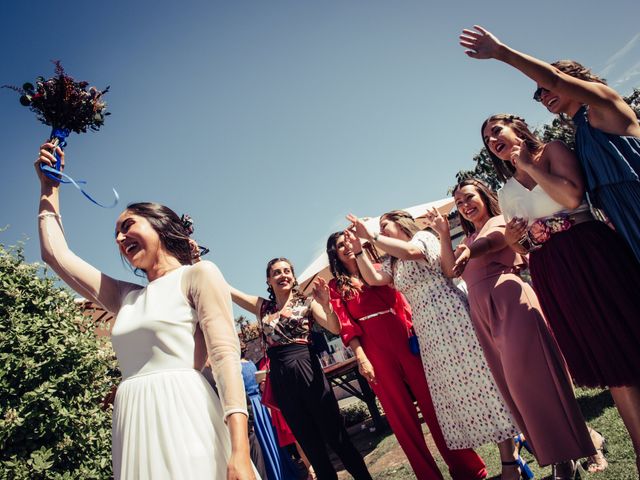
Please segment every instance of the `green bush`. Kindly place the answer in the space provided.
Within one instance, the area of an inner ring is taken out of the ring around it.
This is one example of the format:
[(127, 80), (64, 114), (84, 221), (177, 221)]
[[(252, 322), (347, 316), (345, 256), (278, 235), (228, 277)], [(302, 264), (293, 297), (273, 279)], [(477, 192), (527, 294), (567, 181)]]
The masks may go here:
[(72, 294), (56, 285), (56, 281), (40, 265), (25, 263), (22, 247), (8, 247), (0, 244), (0, 479), (99, 479), (111, 477), (111, 412), (101, 409), (101, 401), (119, 377), (110, 343), (95, 336), (95, 326), (74, 301)]
[(361, 401), (357, 401), (341, 409), (341, 412), (344, 418), (345, 426), (349, 427), (360, 423), (369, 417), (370, 415), (367, 405)]

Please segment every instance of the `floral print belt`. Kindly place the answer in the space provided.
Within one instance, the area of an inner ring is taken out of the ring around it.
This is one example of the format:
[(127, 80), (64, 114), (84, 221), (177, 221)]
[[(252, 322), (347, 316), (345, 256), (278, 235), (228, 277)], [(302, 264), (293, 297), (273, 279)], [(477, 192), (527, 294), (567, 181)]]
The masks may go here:
[(526, 234), (517, 242), (530, 252), (540, 249), (553, 235), (568, 230), (577, 224), (595, 220), (593, 215), (589, 210), (575, 213), (562, 213), (547, 217), (537, 219), (530, 225)]

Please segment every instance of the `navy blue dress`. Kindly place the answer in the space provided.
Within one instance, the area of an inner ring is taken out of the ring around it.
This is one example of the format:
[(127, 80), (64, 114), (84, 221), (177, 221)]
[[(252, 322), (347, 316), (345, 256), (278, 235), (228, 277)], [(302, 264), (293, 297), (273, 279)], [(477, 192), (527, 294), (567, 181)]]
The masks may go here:
[(254, 425), (254, 429), (262, 450), (265, 465), (267, 472), (268, 480), (296, 480), (298, 477), (295, 467), (287, 453), (281, 450), (278, 445), (274, 430), (268, 410), (261, 402), (261, 397), (258, 384), (255, 379), (256, 367), (252, 362), (241, 361), (243, 380), (246, 392), (249, 398), (253, 414)]
[(587, 191), (593, 204), (604, 211), (615, 227), (617, 232), (628, 242), (636, 257), (640, 261), (640, 138), (608, 134), (589, 125), (586, 106), (582, 106), (573, 118), (576, 128), (576, 145), (577, 153), (585, 175)]

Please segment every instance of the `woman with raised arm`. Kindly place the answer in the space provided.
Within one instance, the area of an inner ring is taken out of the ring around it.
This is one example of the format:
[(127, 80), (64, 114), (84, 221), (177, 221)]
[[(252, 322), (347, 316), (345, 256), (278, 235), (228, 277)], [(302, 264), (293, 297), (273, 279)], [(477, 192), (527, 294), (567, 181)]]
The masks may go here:
[(436, 444), (448, 467), (452, 479), (469, 480), (486, 478), (487, 473), (484, 462), (472, 449), (452, 450), (447, 447), (437, 420), (420, 358), (411, 352), (408, 341), (411, 328), (411, 315), (405, 300), (401, 294), (389, 286), (369, 286), (363, 279), (358, 269), (356, 258), (364, 253), (362, 247), (356, 236), (347, 239), (344, 232), (336, 232), (327, 239), (327, 253), (331, 272), (334, 277), (329, 283), (332, 304), (341, 324), (341, 336), (345, 345), (349, 345), (355, 354), (360, 372), (370, 383), (384, 410), (388, 421), (407, 457), (418, 480), (437, 479), (443, 478), (427, 446), (414, 403), (415, 399)]
[(637, 460), (640, 453), (640, 328), (637, 306), (637, 287), (640, 283), (640, 267), (631, 250), (621, 237), (604, 223), (595, 220), (584, 198), (583, 180), (577, 158), (562, 142), (543, 143), (532, 133), (523, 119), (508, 113), (490, 116), (482, 125), (482, 138), (498, 176), (505, 183), (498, 193), (500, 207), (507, 221), (505, 236), (511, 247), (523, 253), (530, 249), (530, 270), (535, 291), (576, 384), (589, 387), (608, 387), (634, 444)]
[[(505, 239), (505, 221), (499, 210), (497, 195), (484, 183), (475, 179), (468, 179), (459, 183), (453, 190), (455, 202), (465, 236), (458, 252), (458, 262), (444, 265), (445, 275), (461, 275), (467, 286), (472, 321), (495, 380), (516, 421), (532, 448), (540, 465), (559, 464), (554, 468), (559, 475), (563, 471), (573, 474), (574, 460), (596, 454), (585, 422), (574, 396), (572, 383), (565, 361), (545, 319), (533, 289), (520, 278), (520, 270), (527, 267), (525, 258), (511, 249)], [(441, 257), (451, 260), (453, 255), (448, 221), (434, 209), (426, 216), (440, 237), (441, 248), (449, 250)]]
[[(156, 203), (137, 203), (128, 206), (116, 221), (116, 240), (121, 254), (132, 267), (145, 274), (149, 284), (143, 286), (112, 279), (76, 256), (67, 245), (62, 227), (59, 203), (59, 184), (42, 175), (40, 164), (51, 166), (55, 163), (52, 144), (44, 143), (35, 165), (41, 184), (39, 229), (42, 259), (70, 286), (81, 295), (101, 305), (115, 316), (112, 334), (112, 342), (123, 378), (116, 395), (113, 413), (113, 474), (116, 479), (150, 479), (203, 478), (235, 480), (252, 480), (256, 478), (249, 456), (246, 404), (240, 365), (239, 344), (233, 321), (228, 287), (217, 267), (211, 262), (203, 261), (193, 265), (188, 228), (172, 210)], [(200, 371), (205, 362), (207, 351), (220, 396), (216, 395)], [(57, 153), (64, 158), (64, 153), (56, 146)]]
[[(381, 270), (377, 270), (366, 255), (358, 255), (357, 260), (358, 268), (365, 282), (372, 287), (393, 284), (398, 291), (403, 293), (411, 306), (414, 328), (419, 340), (422, 361), (438, 421), (448, 447), (453, 449), (472, 448), (491, 442), (498, 443), (502, 462), (513, 462), (518, 458), (512, 438), (519, 433), (509, 409), (498, 390), (485, 359), (469, 316), (468, 302), (465, 296), (442, 271), (440, 245), (434, 233), (420, 231), (412, 216), (405, 211), (391, 211), (380, 217), (380, 233), (374, 233), (357, 217), (350, 215), (346, 218), (354, 224), (356, 235), (369, 241), (389, 254), (382, 264)], [(509, 466), (503, 470), (504, 478), (517, 478), (517, 471)]]
[(312, 352), (309, 342), (310, 329), (314, 321), (332, 333), (338, 334), (340, 330), (339, 321), (331, 305), (328, 285), (321, 277), (314, 281), (313, 298), (305, 298), (298, 290), (298, 285), (291, 262), (285, 258), (274, 258), (268, 262), (266, 270), (269, 299), (247, 294), (231, 287), (232, 300), (239, 306), (256, 315), (270, 365), (269, 378), (274, 397), (285, 419), (309, 460), (319, 480), (337, 480), (337, 475), (329, 457), (326, 447), (327, 443), (339, 457), (347, 470), (356, 480), (372, 480), (362, 457), (349, 438), (332, 388), (325, 376), (317, 356)]
[(603, 210), (634, 251), (636, 258), (640, 260), (640, 126), (634, 111), (615, 90), (606, 85), (605, 81), (577, 62), (569, 60), (563, 60), (550, 64), (517, 51), (502, 43), (492, 34), (480, 26), (475, 26), (474, 30), (464, 29), (460, 38), (460, 44), (466, 48), (468, 56), (478, 59), (496, 59), (513, 66), (537, 83), (534, 99), (542, 103), (553, 114), (564, 114), (572, 118), (576, 128), (575, 138), (578, 158), (585, 176), (586, 189), (593, 205)]

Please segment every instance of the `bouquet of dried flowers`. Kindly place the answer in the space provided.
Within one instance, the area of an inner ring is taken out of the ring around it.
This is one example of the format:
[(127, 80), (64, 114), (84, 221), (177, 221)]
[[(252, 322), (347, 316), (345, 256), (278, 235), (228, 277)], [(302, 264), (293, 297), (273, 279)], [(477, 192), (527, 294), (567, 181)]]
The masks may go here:
[(93, 87), (88, 88), (89, 84), (85, 81), (77, 81), (65, 73), (60, 61), (54, 61), (55, 69), (55, 76), (46, 80), (41, 76), (37, 77), (34, 85), (28, 82), (23, 84), (22, 88), (11, 86), (4, 86), (20, 93), (20, 103), (36, 114), (38, 120), (56, 130), (64, 130), (68, 132), (84, 133), (89, 129), (96, 131), (104, 124), (105, 116), (111, 115), (106, 110), (106, 104), (103, 99), (104, 94), (108, 93), (109, 87), (101, 91)]
[[(35, 86), (29, 82), (25, 83), (20, 87), (6, 85), (2, 88), (8, 88), (20, 93), (19, 102), (35, 113), (38, 120), (52, 128), (50, 138), (53, 145), (62, 148), (66, 147), (66, 139), (71, 132), (84, 133), (88, 130), (97, 131), (104, 123), (104, 118), (111, 114), (106, 111), (106, 102), (102, 99), (109, 89), (108, 85), (103, 91), (91, 86), (85, 81), (77, 81), (67, 74), (59, 61), (53, 61), (55, 68), (55, 76), (48, 79), (40, 76), (35, 79)], [(95, 203), (102, 206), (88, 195), (78, 184), (87, 182), (74, 180), (60, 171), (60, 157), (53, 151), (57, 160), (55, 168), (40, 166), (47, 176), (62, 183), (72, 183), (88, 198)], [(116, 198), (115, 205), (118, 197), (114, 189)]]

